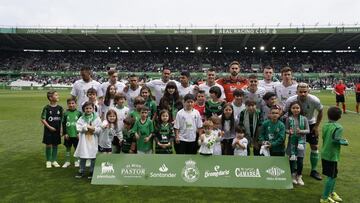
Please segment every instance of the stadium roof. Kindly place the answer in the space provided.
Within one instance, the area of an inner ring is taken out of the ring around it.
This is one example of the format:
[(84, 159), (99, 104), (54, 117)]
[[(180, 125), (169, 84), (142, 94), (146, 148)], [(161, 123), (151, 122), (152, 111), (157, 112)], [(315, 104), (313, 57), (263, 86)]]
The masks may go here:
[(21, 50), (26, 49), (49, 50), (106, 50), (110, 49), (115, 50), (145, 50), (160, 51), (168, 49), (171, 50), (185, 50), (187, 46), (189, 50), (196, 50), (199, 46), (203, 49), (213, 50), (236, 51), (252, 50), (254, 46), (257, 51), (262, 46), (267, 50), (293, 49), (300, 50), (346, 50), (351, 49), (358, 50), (360, 47), (360, 27), (330, 27), (318, 28), (235, 28), (227, 29), (223, 28), (205, 29), (188, 29), (184, 28), (174, 29), (77, 29), (43, 28), (0, 28), (0, 50)]

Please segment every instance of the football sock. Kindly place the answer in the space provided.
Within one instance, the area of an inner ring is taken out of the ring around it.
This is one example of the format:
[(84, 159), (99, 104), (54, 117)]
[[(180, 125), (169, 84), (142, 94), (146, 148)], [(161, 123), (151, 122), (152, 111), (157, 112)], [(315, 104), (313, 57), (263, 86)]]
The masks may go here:
[(57, 159), (57, 151), (58, 147), (57, 146), (53, 146), (52, 149), (52, 161), (56, 161)]
[(331, 192), (331, 190), (333, 187), (333, 185), (335, 182), (334, 178), (328, 177), (327, 176), (327, 180), (326, 178), (323, 194), (322, 197), (323, 199), (327, 199), (329, 196)]
[(311, 168), (312, 172), (314, 170), (316, 171), (319, 158), (319, 154), (317, 150), (311, 150), (310, 158)]
[(336, 181), (336, 178), (333, 178), (332, 187), (331, 185), (330, 195), (333, 191), (334, 192), (335, 185)]
[(51, 161), (51, 146), (46, 146), (45, 150), (46, 160), (47, 161)]
[(70, 148), (66, 148), (65, 158), (66, 162), (70, 162), (70, 154), (71, 148), (69, 147)]

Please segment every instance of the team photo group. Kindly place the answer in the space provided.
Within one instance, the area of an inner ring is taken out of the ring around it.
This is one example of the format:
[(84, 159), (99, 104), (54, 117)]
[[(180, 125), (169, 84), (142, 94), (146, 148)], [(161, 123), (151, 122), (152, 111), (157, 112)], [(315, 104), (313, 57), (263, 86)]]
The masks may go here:
[[(206, 80), (195, 84), (191, 84), (191, 73), (185, 70), (180, 73), (178, 81), (173, 79), (171, 69), (163, 68), (161, 78), (148, 81), (140, 80), (137, 75), (129, 75), (126, 83), (119, 81), (118, 72), (114, 69), (108, 69), (108, 81), (101, 84), (92, 78), (91, 68), (84, 67), (80, 71), (81, 79), (74, 82), (70, 95), (61, 95), (61, 99), (66, 98), (67, 107), (63, 108), (58, 104), (60, 96), (55, 90), (47, 92), (48, 105), (43, 108), (41, 118), (44, 128), (43, 143), (45, 144), (46, 168), (59, 167), (66, 168), (71, 166), (80, 167), (76, 178), (92, 178), (97, 153), (114, 154), (124, 153), (133, 154), (191, 154), (201, 156), (230, 155), (239, 156), (287, 156), (289, 160), (293, 185), (305, 186), (302, 176), (304, 158), (310, 161), (311, 171), (309, 175), (316, 180), (322, 180), (324, 174), (324, 188), (320, 202), (337, 202), (342, 201), (334, 188), (338, 170), (337, 164), (340, 154), (340, 146), (349, 144), (343, 137), (343, 127), (337, 122), (346, 111), (345, 102), (346, 87), (341, 80), (334, 87), (337, 105), (342, 104), (342, 108), (330, 106), (326, 112), (319, 98), (311, 93), (309, 84), (295, 81), (291, 67), (283, 67), (280, 73), (281, 81), (273, 81), (274, 71), (271, 66), (264, 66), (262, 81), (256, 75), (242, 76), (240, 63), (234, 60), (228, 67), (229, 76), (218, 78), (214, 69), (206, 69)], [(61, 166), (57, 161), (58, 145), (65, 144), (65, 163)], [(360, 100), (360, 84), (355, 87), (357, 113)], [(310, 153), (305, 153), (308, 146)], [(322, 147), (318, 148), (321, 141)], [(89, 172), (85, 173), (88, 166)]]

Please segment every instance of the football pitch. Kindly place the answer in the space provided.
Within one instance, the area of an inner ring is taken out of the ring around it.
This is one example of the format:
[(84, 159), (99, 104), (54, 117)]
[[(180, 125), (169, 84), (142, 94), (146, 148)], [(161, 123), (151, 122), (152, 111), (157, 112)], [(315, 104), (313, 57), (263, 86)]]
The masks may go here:
[[(46, 91), (22, 91), (0, 90), (0, 188), (0, 202), (87, 202), (91, 201), (100, 202), (233, 202), (293, 202), (302, 202), (313, 203), (318, 202), (322, 193), (324, 181), (318, 181), (309, 177), (310, 170), (309, 155), (309, 145), (307, 145), (307, 152), (304, 162), (303, 178), (306, 186), (296, 186), (291, 190), (238, 189), (208, 187), (204, 188), (194, 187), (161, 187), (139, 186), (107, 186), (91, 185), (87, 179), (75, 179), (74, 177), (78, 169), (72, 166), (66, 169), (60, 168), (45, 169), (44, 144), (41, 143), (42, 139), (43, 127), (40, 122), (40, 116), (43, 106), (47, 104)], [(345, 114), (339, 122), (343, 125), (345, 138), (349, 140), (349, 146), (342, 147), (339, 165), (339, 172), (335, 188), (336, 192), (343, 198), (344, 202), (360, 202), (360, 122), (360, 115), (355, 113), (355, 102), (354, 93), (346, 97), (349, 113)], [(323, 123), (327, 121), (326, 111), (328, 106), (334, 105), (335, 96), (329, 92), (313, 93), (318, 96), (325, 107)], [(58, 160), (59, 164), (64, 164), (65, 147), (61, 144), (58, 151)], [(66, 99), (69, 95), (69, 91), (60, 91), (60, 105), (66, 108)], [(321, 160), (318, 169), (321, 173)]]

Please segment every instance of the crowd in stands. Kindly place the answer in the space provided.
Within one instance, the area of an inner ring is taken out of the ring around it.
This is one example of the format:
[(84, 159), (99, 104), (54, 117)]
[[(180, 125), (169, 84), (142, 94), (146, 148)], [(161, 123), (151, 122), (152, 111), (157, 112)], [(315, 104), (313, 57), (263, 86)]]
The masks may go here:
[(39, 83), (44, 85), (59, 84), (71, 85), (79, 78), (76, 76), (71, 77), (53, 76), (35, 75), (29, 75), (25, 74), (20, 77), (21, 80), (27, 81), (31, 81)]
[(156, 72), (163, 67), (167, 67), (173, 71), (185, 70), (201, 72), (204, 67), (210, 67), (219, 72), (224, 72), (227, 68), (229, 61), (236, 60), (241, 61), (242, 72), (246, 73), (250, 73), (254, 72), (254, 64), (265, 65), (270, 65), (274, 68), (275, 72), (279, 72), (282, 67), (289, 66), (296, 72), (311, 72), (309, 73), (320, 72), (337, 72), (349, 73), (360, 72), (360, 58), (359, 52), (351, 53), (248, 53), (241, 53), (237, 54), (231, 53), (117, 53), (113, 52), (109, 53), (87, 52), (83, 53), (77, 52), (28, 52), (0, 51), (0, 70), (17, 70), (40, 71), (76, 71), (85, 65), (91, 66), (93, 71), (106, 71), (109, 65), (114, 66), (120, 71), (143, 72)]

